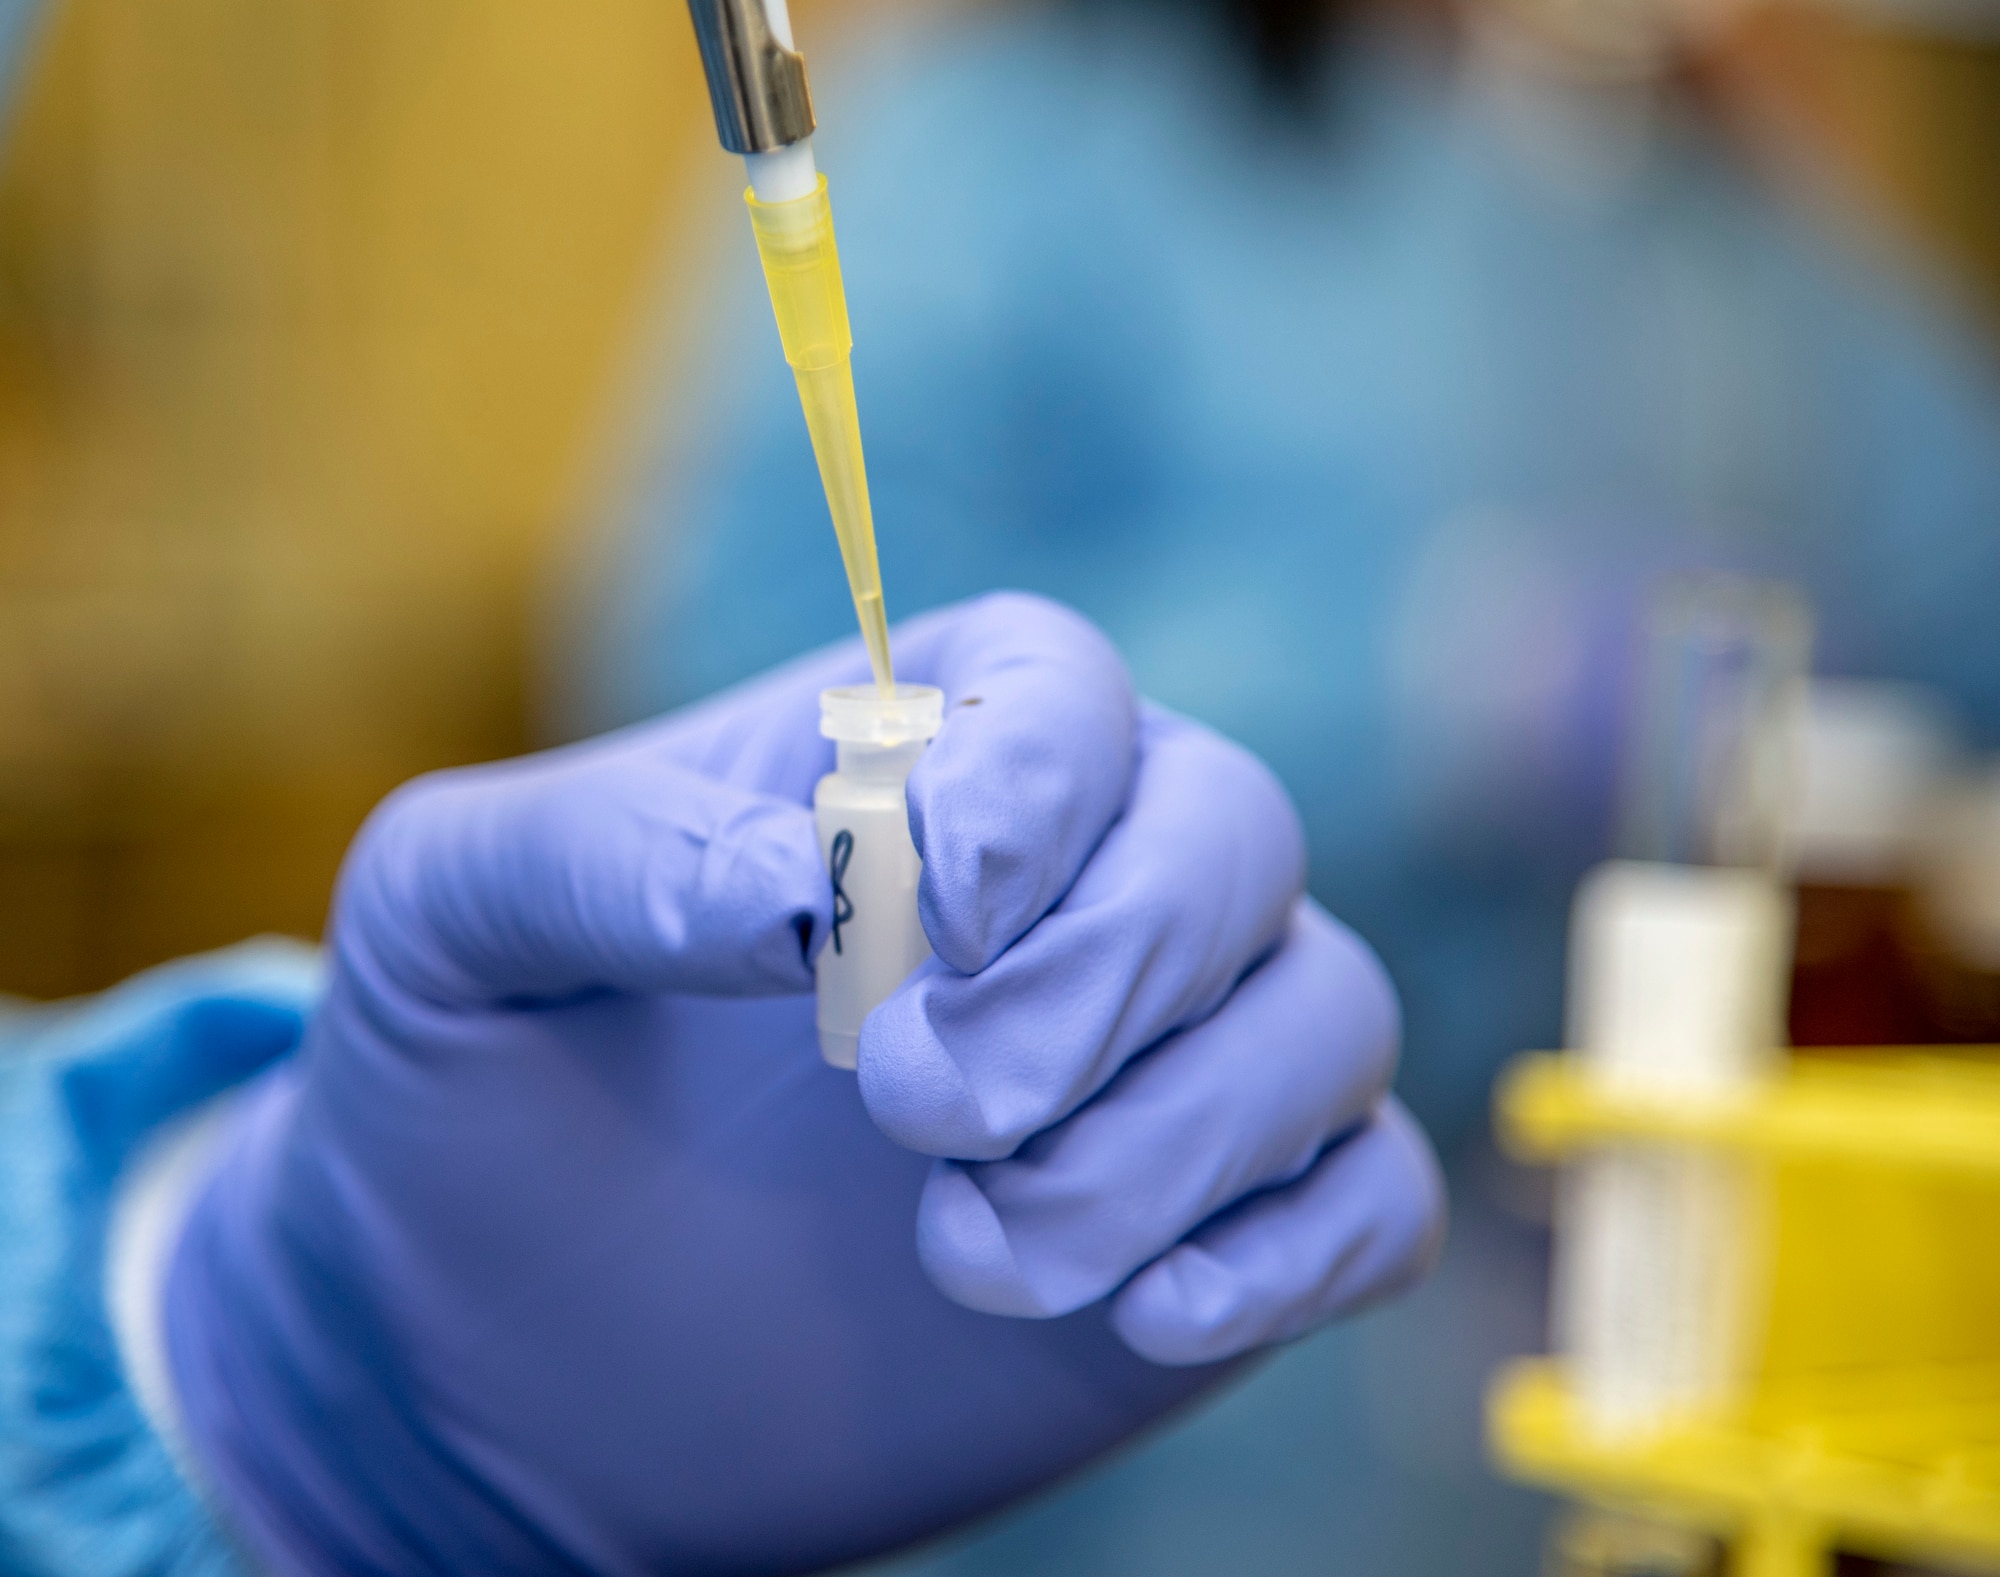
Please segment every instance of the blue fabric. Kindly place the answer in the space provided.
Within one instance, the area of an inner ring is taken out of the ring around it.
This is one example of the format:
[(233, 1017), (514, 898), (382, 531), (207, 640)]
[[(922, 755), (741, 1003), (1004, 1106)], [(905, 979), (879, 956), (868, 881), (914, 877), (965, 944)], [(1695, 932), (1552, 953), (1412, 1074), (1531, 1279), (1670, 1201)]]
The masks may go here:
[(109, 1206), (120, 1169), (158, 1125), (283, 1057), (297, 1042), (316, 987), (317, 961), (305, 949), (289, 944), (253, 944), (153, 971), (84, 1004), (16, 1010), (0, 1020), (0, 1569), (14, 1577), (223, 1577), (240, 1569), (228, 1546), (178, 1475), (126, 1384), (106, 1318), (102, 1273)]
[[(2000, 390), (1981, 341), (1909, 282), (1778, 208), (1696, 128), (1669, 117), (1626, 177), (1589, 196), (1562, 193), (1530, 171), (1500, 121), (1391, 42), (1357, 47), (1323, 124), (1293, 126), (1259, 105), (1235, 51), (1164, 5), (1140, 17), (1021, 6), (922, 27), (815, 81), (856, 340), (855, 364), (889, 605), (898, 614), (999, 585), (1042, 590), (1079, 607), (1112, 634), (1144, 692), (1243, 741), (1274, 767), (1302, 810), (1315, 896), (1377, 946), (1406, 999), (1403, 1093), (1447, 1147), (1482, 1129), (1489, 1075), (1504, 1056), (1558, 1033), (1564, 914), (1576, 874), (1603, 851), (1622, 637), (1649, 576), (1666, 567), (1717, 563), (1798, 578), (1819, 604), (1823, 668), (1930, 682), (1958, 703), (1977, 738), (2000, 742), (2000, 661), (1987, 598), (2000, 566)], [(661, 410), (660, 468), (629, 510), (588, 630), (575, 726), (630, 719), (699, 694), (851, 627), (838, 556), (745, 226), (734, 226), (725, 302)], [(935, 150), (948, 145), (964, 185), (939, 183)]]
[[(315, 969), (295, 947), (255, 944), (151, 972), (91, 1002), (0, 1012), (0, 1570), (16, 1577), (224, 1577), (240, 1570), (224, 1539), (179, 1477), (126, 1385), (104, 1311), (102, 1267), (111, 1194), (121, 1167), (157, 1125), (280, 1057), (297, 1043)], [(7, 125), (44, 8), (34, 0), (0, 0), (0, 131)]]

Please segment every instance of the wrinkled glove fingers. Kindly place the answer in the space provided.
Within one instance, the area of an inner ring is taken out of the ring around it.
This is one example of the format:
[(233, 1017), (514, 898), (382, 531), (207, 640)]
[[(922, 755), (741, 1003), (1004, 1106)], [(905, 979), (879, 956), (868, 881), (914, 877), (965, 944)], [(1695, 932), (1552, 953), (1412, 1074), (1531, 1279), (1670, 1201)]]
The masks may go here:
[(376, 979), (446, 1007), (557, 999), (594, 989), (760, 995), (811, 989), (810, 955), (830, 922), (830, 895), (809, 811), (781, 799), (731, 787), (662, 760), (580, 749), (418, 779), (384, 801), (358, 839), (343, 872), (337, 906), (360, 922), (335, 925), (343, 962), (357, 981)]
[(1208, 1363), (1291, 1338), (1405, 1288), (1427, 1272), (1441, 1247), (1444, 1218), (1443, 1180), (1426, 1140), (1401, 1106), (1390, 1097), (1366, 1128), (1326, 1153), (1303, 1179), (1248, 1200), (1142, 1271), (1118, 1293), (1111, 1306), (1112, 1324), (1129, 1347), (1154, 1362), (1171, 1365)]
[(1251, 1193), (1290, 1182), (1307, 1171), (1330, 1143), (1366, 1122), (1386, 1091), (1394, 1068), (1400, 1022), (1393, 990), (1371, 950), (1314, 904), (1301, 899), (1283, 947), (1245, 979), (1217, 1014), (1130, 1063), (1097, 1098), (1002, 1162), (936, 1164), (919, 1207), (919, 1253), (934, 1283), (958, 1302), (986, 1312), (1031, 1316), (1061, 1315), (1100, 1299), (1210, 1218)]
[[(918, 900), (923, 922), (938, 956), (965, 972), (980, 969), (1045, 914), (1069, 887), (1125, 802), (1134, 765), (1137, 707), (1123, 662), (1104, 635), (1078, 614), (1043, 598), (1000, 592), (901, 622), (890, 633), (899, 682), (935, 685), (945, 691), (946, 723), (912, 774), (908, 790), (912, 832), (925, 867)], [(710, 777), (806, 803), (818, 778), (834, 766), (833, 746), (818, 734), (820, 690), (869, 682), (867, 658), (857, 638), (813, 654), (652, 725), (628, 731), (614, 748), (659, 754)]]
[(1038, 599), (1012, 596), (984, 599), (955, 620), (912, 640), (912, 673), (946, 690), (946, 725), (910, 774), (908, 793), (912, 835), (923, 863), (918, 912), (936, 955), (954, 970), (970, 974), (985, 968), (1049, 912), (1071, 887), (1127, 801), (1137, 763), (1138, 708), (1122, 660), (1099, 630), (1065, 608)]
[(1282, 787), (1256, 758), (1204, 728), (1150, 708), (1143, 715), (1138, 767), (1129, 803), (1060, 904), (990, 966), (970, 975), (933, 959), (870, 1016), (862, 1032), (861, 1092), (875, 1121), (895, 1140), (921, 1152), (962, 1159), (997, 1159), (1074, 1111), (1139, 1051), (1213, 1013), (1244, 973), (1282, 937), (1303, 881), (1303, 844), (1294, 810)]
[[(371, 933), (395, 937), (378, 962), (419, 995), (454, 1003), (557, 997), (594, 988), (756, 994), (810, 989), (810, 961), (830, 921), (831, 893), (806, 808), (815, 780), (833, 766), (832, 745), (817, 733), (820, 690), (869, 678), (865, 656), (856, 640), (812, 655), (669, 718), (536, 758), (420, 780), (386, 801), (358, 845), (342, 887), (381, 905)], [(1133, 768), (1136, 707), (1121, 660), (1102, 634), (1080, 616), (1044, 599), (1001, 593), (898, 625), (895, 645), (905, 679), (941, 685), (953, 706), (911, 789), (912, 804), (950, 806), (924, 818), (918, 842), (929, 858), (920, 903), (941, 955), (973, 965), (1030, 926), (1068, 887), (1124, 804)]]

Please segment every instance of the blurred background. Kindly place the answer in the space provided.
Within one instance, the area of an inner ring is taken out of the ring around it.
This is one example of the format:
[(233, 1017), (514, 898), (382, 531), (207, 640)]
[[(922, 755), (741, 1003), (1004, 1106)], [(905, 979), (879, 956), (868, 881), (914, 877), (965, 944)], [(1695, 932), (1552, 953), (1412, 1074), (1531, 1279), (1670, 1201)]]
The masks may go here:
[[(44, 997), (92, 989), (160, 959), (267, 930), (316, 935), (341, 849), (375, 798), (416, 771), (519, 751), (534, 739), (558, 561), (589, 549), (592, 510), (624, 458), (631, 402), (667, 369), (733, 212), (734, 175), (712, 145), (689, 28), (675, 5), (613, 0), (561, 11), (525, 0), (59, 0), (22, 41), (0, 184), (0, 989)], [(1735, 7), (1704, 47), (1702, 67), (1761, 158), (1818, 194), (1825, 185), (1922, 250), (1991, 314), (2000, 310), (2000, 18), (1973, 0), (1778, 1)], [(820, 0), (800, 21), (821, 55), (884, 16), (851, 0)]]
[[(1576, 875), (1606, 850), (1632, 613), (1650, 576), (1693, 564), (1777, 574), (1809, 592), (1835, 685), (1816, 694), (1810, 756), (1836, 764), (1805, 816), (1792, 1030), (1799, 1044), (2000, 1039), (2000, 783), (1980, 755), (2000, 747), (2000, 5), (1993, 0), (986, 0), (800, 0), (843, 235), (891, 615), (1002, 582), (1065, 594), (1113, 629), (1147, 689), (1249, 740), (1286, 776), (1313, 835), (1315, 892), (1383, 948), (1411, 1009), (1404, 1087), (1451, 1163), (1456, 1229), (1443, 1270), (1415, 1299), (1289, 1349), (1214, 1409), (1018, 1514), (894, 1565), (899, 1573), (1363, 1573), (1419, 1577), (1585, 1570), (1549, 1542), (1551, 1503), (1494, 1476), (1481, 1439), (1480, 1391), (1499, 1360), (1545, 1342), (1549, 1185), (1486, 1142), (1486, 1085), (1503, 1056), (1559, 1037), (1564, 916)], [(399, 780), (639, 717), (846, 630), (850, 614), (685, 15), (675, 0), (58, 0), (36, 12), (0, 1), (14, 61), (0, 156), (0, 990), (41, 999), (96, 989), (153, 962), (264, 931), (317, 936), (343, 847), (372, 804)], [(926, 137), (964, 126), (1002, 196), (979, 229), (908, 206)], [(1101, 204), (1145, 146), (1165, 149), (1167, 197)], [(1250, 68), (1233, 76), (1202, 29), (1221, 26)]]
[(565, 14), (536, 3), (59, 2), (27, 26), (0, 164), (0, 966), (0, 989), (44, 997), (93, 989), (157, 960), (263, 930), (316, 936), (342, 849), (372, 803), (398, 781), (435, 766), (520, 752), (531, 739), (539, 604), (550, 561), (571, 543), (619, 401), (652, 349), (659, 281), (694, 244), (690, 183), (722, 181), (686, 18), (674, 5), (610, 1)]

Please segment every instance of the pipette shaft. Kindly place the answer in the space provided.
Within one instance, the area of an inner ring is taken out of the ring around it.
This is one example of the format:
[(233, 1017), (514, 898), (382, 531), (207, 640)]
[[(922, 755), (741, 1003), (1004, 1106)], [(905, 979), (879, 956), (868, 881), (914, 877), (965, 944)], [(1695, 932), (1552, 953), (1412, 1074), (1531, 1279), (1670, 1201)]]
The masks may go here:
[(875, 682), (885, 697), (895, 692), (886, 618), (851, 368), (852, 338), (825, 180), (817, 173), (811, 138), (815, 126), (803, 58), (794, 50), (785, 0), (689, 0), (724, 148), (743, 154), (752, 187), (745, 195), (786, 358), (792, 368)]

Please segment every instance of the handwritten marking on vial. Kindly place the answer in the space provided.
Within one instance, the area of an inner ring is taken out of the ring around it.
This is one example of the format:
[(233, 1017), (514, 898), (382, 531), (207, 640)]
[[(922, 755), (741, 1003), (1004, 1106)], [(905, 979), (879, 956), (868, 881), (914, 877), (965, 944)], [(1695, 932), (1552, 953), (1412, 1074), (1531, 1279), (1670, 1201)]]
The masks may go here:
[(844, 829), (837, 832), (831, 843), (830, 856), (830, 873), (833, 890), (833, 916), (830, 939), (836, 955), (842, 953), (841, 926), (854, 918), (854, 906), (842, 885), (854, 847), (854, 839), (851, 831)]

